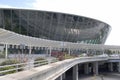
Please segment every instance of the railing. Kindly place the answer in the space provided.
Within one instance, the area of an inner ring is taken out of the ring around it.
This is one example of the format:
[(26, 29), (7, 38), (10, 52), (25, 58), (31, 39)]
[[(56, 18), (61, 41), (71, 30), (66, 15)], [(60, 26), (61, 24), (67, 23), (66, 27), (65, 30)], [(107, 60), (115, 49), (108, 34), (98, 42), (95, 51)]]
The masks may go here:
[(38, 67), (44, 65), (56, 62), (59, 60), (57, 59), (50, 59), (52, 60), (47, 61), (49, 60), (45, 60), (33, 61), (35, 60), (24, 63), (21, 63), (8, 65), (0, 66), (0, 76), (8, 74), (17, 72), (30, 69), (34, 67)]
[[(66, 61), (60, 65), (57, 66), (51, 69), (49, 72), (51, 72), (51, 74), (53, 74), (53, 75), (48, 75), (50, 74), (49, 73), (48, 74), (46, 70), (46, 73), (43, 74), (47, 74), (45, 75), (49, 77), (48, 78), (42, 77), (42, 75), (40, 80), (44, 80), (42, 79), (47, 80), (54, 80), (55, 79), (63, 73), (75, 65), (81, 63), (89, 62), (102, 61), (108, 60), (108, 58), (106, 57), (84, 57), (80, 58), (76, 58), (75, 60)], [(56, 74), (58, 75), (56, 76), (57, 75), (54, 76), (54, 74)]]
[(10, 54), (9, 53), (8, 58), (12, 59), (19, 58), (31, 58), (35, 59), (41, 57), (41, 58), (45, 58), (46, 56), (46, 54), (29, 54), (31, 55), (27, 54)]
[(109, 59), (120, 59), (120, 56), (110, 56)]
[[(42, 60), (36, 61), (32, 60), (25, 63), (21, 63), (8, 65), (0, 66), (0, 76), (3, 75), (17, 72), (30, 69), (34, 67), (38, 67), (44, 65), (56, 62), (59, 60), (57, 59), (53, 59), (49, 60)], [(119, 56), (115, 57), (117, 56), (113, 57), (108, 57), (108, 59), (117, 59), (115, 58), (120, 59), (120, 57)], [(88, 57), (81, 57), (80, 60), (84, 59), (88, 59)], [(100, 57), (98, 56), (99, 57), (96, 56), (92, 58), (98, 58)], [(89, 58), (91, 59), (92, 57)], [(101, 56), (100, 58), (102, 58)], [(104, 57), (103, 56), (103, 58), (104, 58)]]
[[(59, 61), (55, 63), (47, 65), (46, 65), (39, 67), (30, 69), (32, 70), (22, 71), (22, 72), (7, 76), (1, 77), (0, 78), (2, 80), (6, 80), (7, 77), (7, 80), (52, 80), (56, 79), (58, 77), (66, 71), (77, 64), (81, 63), (90, 62), (94, 62), (98, 61), (96, 62), (102, 61), (106, 61), (110, 59), (107, 57), (77, 57), (79, 58), (68, 59), (61, 61)], [(22, 75), (25, 74), (24, 76)], [(28, 74), (29, 73), (31, 74)], [(13, 78), (14, 76), (14, 79)]]
[[(27, 80), (53, 80), (60, 76), (62, 74), (69, 69), (75, 65), (81, 63), (90, 62), (101, 61), (105, 61), (109, 59), (106, 57), (78, 57), (80, 58), (69, 59), (61, 61), (51, 64), (50, 64), (46, 67), (42, 66), (44, 67), (39, 67), (41, 68), (37, 69), (36, 73), (34, 70), (33, 74), (34, 73), (33, 75), (35, 76), (31, 76), (28, 74), (27, 76), (23, 76), (26, 78), (22, 78), (22, 80), (26, 80), (27, 77)], [(43, 68), (40, 70), (38, 69)], [(40, 77), (35, 77), (38, 76)]]

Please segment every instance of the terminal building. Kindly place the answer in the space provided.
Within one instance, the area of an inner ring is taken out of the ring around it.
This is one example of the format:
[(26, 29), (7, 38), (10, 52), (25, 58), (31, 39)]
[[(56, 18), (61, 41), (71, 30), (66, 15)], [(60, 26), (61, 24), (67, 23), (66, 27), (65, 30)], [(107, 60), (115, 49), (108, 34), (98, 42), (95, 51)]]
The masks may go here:
[(69, 14), (53, 12), (44, 11), (34, 10), (15, 9), (0, 9), (0, 28), (2, 28), (16, 33), (33, 37), (45, 39), (59, 41), (69, 42), (78, 43), (96, 44), (104, 44), (108, 35), (110, 31), (110, 26), (104, 22), (89, 18), (81, 16)]
[[(12, 58), (15, 55), (9, 56), (7, 55), (10, 54), (17, 54), (21, 53), (30, 54), (42, 54), (46, 53), (50, 56), (57, 51), (60, 52), (66, 52), (69, 54), (78, 54), (82, 53), (93, 54), (97, 55), (98, 54), (100, 55), (112, 51), (112, 50), (117, 52), (114, 53), (120, 52), (120, 47), (118, 46), (110, 46), (104, 45), (105, 42), (109, 34), (111, 29), (110, 25), (104, 22), (94, 19), (86, 17), (71, 14), (55, 12), (46, 11), (34, 10), (24, 9), (20, 9), (0, 8), (0, 51), (5, 51), (5, 58), (10, 57)], [(63, 62), (66, 66), (66, 72), (62, 70), (63, 71), (59, 76), (64, 74), (65, 72), (66, 74), (67, 75), (72, 75), (68, 73), (73, 73), (73, 80), (78, 80), (78, 70), (80, 74), (86, 73), (85, 74), (93, 73), (98, 74), (98, 72), (103, 70), (110, 71), (116, 71), (120, 72), (120, 61), (115, 59), (111, 60), (111, 63), (110, 60), (105, 55), (104, 57), (106, 58), (101, 58), (95, 57), (95, 60), (93, 55), (93, 61), (90, 57), (90, 62), (88, 58), (84, 59), (83, 62), (80, 63), (78, 59), (76, 59), (77, 61), (74, 60), (68, 63), (64, 63), (64, 60)], [(71, 66), (71, 64), (75, 62), (73, 61), (77, 62), (75, 64)], [(92, 71), (88, 72), (90, 67)], [(63, 80), (61, 79), (55, 79), (58, 77), (54, 78), (54, 79), (59, 80)], [(59, 67), (63, 65), (57, 64)], [(54, 70), (51, 70), (51, 72), (54, 71)], [(36, 80), (40, 80), (42, 79), (38, 79)], [(31, 78), (32, 79), (27, 79), (29, 80), (33, 79)], [(99, 68), (97, 67), (100, 66)], [(57, 69), (56, 70), (60, 70), (58, 69)]]
[[(108, 36), (111, 29), (111, 28), (108, 24), (101, 21), (90, 18), (85, 17), (76, 15), (62, 13), (54, 12), (43, 11), (35, 10), (16, 9), (9, 9), (1, 8), (0, 11), (0, 28), (4, 30), (10, 31), (18, 34), (27, 36), (42, 39), (55, 41), (68, 42), (74, 43), (89, 44), (104, 44), (106, 40), (107, 36)], [(17, 53), (15, 52), (19, 50), (15, 50), (16, 48), (20, 48), (19, 44), (18, 46), (9, 44), (8, 47), (9, 53)], [(33, 52), (38, 54), (41, 53), (45, 53), (44, 48), (45, 50), (45, 47), (41, 48), (41, 47), (37, 50), (35, 50), (35, 47), (32, 47), (32, 49), (36, 52)], [(28, 49), (27, 51), (26, 49), (26, 53), (28, 53)], [(23, 46), (23, 43), (20, 43), (20, 45), (22, 44)], [(2, 41), (0, 42), (5, 42), (3, 41)], [(24, 45), (26, 46), (25, 43)], [(27, 47), (25, 48), (27, 49)]]

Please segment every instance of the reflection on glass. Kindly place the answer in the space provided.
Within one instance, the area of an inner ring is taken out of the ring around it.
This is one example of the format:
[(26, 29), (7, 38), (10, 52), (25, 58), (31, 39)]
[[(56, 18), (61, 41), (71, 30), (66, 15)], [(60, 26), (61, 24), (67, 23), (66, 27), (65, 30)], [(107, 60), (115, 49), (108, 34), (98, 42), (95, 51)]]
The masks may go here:
[(5, 26), (5, 29), (13, 31), (17, 33), (19, 33), (23, 35), (27, 35), (29, 36), (42, 38), (47, 39), (55, 40), (60, 41), (77, 42), (82, 43), (82, 42), (86, 43), (97, 44), (104, 43), (105, 40), (108, 34), (110, 28), (109, 25), (106, 24), (102, 22), (95, 20), (79, 16), (67, 14), (58, 13), (50, 12), (39, 11), (25, 10), (4, 9), (0, 9), (0, 28), (4, 28)]

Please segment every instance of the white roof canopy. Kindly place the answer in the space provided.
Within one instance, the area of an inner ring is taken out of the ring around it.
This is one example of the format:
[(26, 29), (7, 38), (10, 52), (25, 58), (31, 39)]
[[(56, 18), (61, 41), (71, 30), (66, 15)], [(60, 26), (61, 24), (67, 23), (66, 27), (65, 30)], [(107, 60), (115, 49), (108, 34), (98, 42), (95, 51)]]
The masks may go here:
[(15, 33), (14, 32), (3, 29), (0, 28), (0, 43), (3, 44), (17, 45), (21, 45), (22, 44), (26, 46), (42, 47), (48, 47), (59, 48), (63, 48), (78, 49), (82, 49), (80, 48), (85, 49), (103, 49), (101, 50), (106, 49), (111, 49), (120, 50), (120, 46), (102, 45), (104, 44), (85, 44), (77, 43), (67, 42), (57, 41), (44, 39), (32, 37), (27, 36)]

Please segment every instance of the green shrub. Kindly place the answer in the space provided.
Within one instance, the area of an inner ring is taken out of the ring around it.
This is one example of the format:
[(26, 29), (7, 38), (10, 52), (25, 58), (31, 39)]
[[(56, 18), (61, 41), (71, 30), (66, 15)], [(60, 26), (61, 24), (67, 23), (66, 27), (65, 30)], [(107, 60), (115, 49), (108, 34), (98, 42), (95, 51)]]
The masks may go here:
[[(0, 66), (3, 66), (8, 65), (15, 64), (21, 63), (17, 60), (6, 60), (4, 61), (0, 64)], [(23, 66), (24, 65), (19, 65), (17, 66), (8, 66), (0, 68), (0, 72), (1, 71), (7, 70), (14, 69), (17, 67), (19, 68)], [(4, 75), (9, 74), (17, 72), (15, 71), (17, 70), (13, 70), (11, 71), (5, 72), (0, 74), (0, 75)], [(18, 69), (17, 71), (21, 71), (22, 70), (24, 69)]]
[(2, 52), (0, 52), (0, 58), (5, 58), (5, 54)]
[[(3, 71), (12, 69), (16, 68), (13, 66), (10, 66), (6, 67), (0, 68), (0, 71)], [(14, 73), (17, 71), (15, 70), (10, 71), (1, 73), (1, 75), (4, 75)]]
[(38, 57), (40, 58), (36, 58), (35, 61), (46, 60), (44, 58)]
[(34, 62), (35, 67), (37, 67), (43, 65), (48, 64), (48, 61), (45, 59), (40, 57), (35, 59), (35, 64)]
[(20, 63), (18, 60), (17, 60), (11, 59), (13, 60), (6, 60), (0, 64), (0, 66), (8, 65)]
[(64, 58), (65, 56), (65, 60), (66, 59), (74, 58), (75, 57), (68, 54), (65, 54)]

